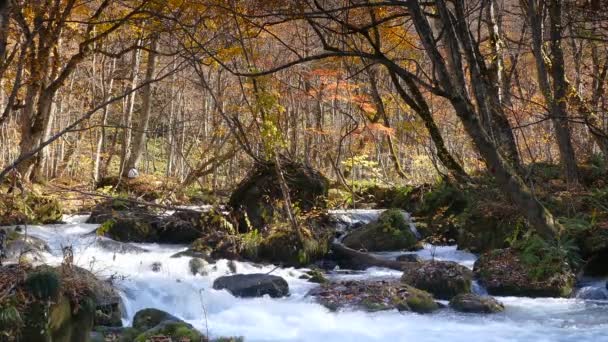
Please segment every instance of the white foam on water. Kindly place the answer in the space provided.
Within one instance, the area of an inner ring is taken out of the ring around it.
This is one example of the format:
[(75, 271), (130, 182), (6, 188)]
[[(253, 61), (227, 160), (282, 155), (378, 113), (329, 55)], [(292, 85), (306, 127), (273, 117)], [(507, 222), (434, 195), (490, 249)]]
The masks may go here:
[[(76, 264), (89, 269), (101, 277), (113, 277), (125, 303), (125, 323), (130, 324), (133, 316), (138, 310), (151, 307), (161, 309), (189, 322), (204, 332), (209, 331), (212, 336), (244, 336), (247, 342), (272, 341), (340, 341), (399, 341), (434, 342), (438, 341), (477, 342), (531, 341), (538, 342), (608, 342), (608, 306), (604, 303), (590, 302), (574, 299), (538, 299), (507, 297), (499, 298), (507, 306), (504, 313), (492, 315), (459, 314), (447, 308), (434, 314), (423, 315), (393, 311), (370, 313), (355, 311), (332, 312), (312, 301), (305, 294), (317, 285), (298, 279), (304, 270), (277, 268), (270, 266), (257, 266), (251, 263), (235, 262), (238, 273), (272, 273), (283, 277), (289, 282), (291, 297), (272, 299), (268, 297), (248, 299), (235, 298), (225, 291), (216, 291), (211, 288), (214, 279), (230, 273), (227, 260), (221, 260), (208, 267), (209, 276), (191, 275), (189, 269), (189, 257), (171, 258), (173, 254), (184, 250), (186, 246), (146, 244), (136, 244), (149, 252), (119, 254), (101, 247), (96, 242), (99, 238), (92, 233), (97, 225), (84, 224), (82, 219), (73, 219), (62, 225), (32, 226), (28, 228), (28, 233), (46, 240), (53, 252), (47, 256), (47, 263), (61, 263), (61, 247), (73, 245)], [(456, 261), (472, 267), (473, 257), (450, 247), (438, 247), (434, 253), (435, 259)], [(362, 272), (332, 277), (362, 279), (400, 276), (399, 272), (378, 268), (372, 268)], [(160, 270), (156, 273), (152, 269), (154, 263), (160, 263)], [(430, 252), (426, 247), (419, 255), (428, 257)]]

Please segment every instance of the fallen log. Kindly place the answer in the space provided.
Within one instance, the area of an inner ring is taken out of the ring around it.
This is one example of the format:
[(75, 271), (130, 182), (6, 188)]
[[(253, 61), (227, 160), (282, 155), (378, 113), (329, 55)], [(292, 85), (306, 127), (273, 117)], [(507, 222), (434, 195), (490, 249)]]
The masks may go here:
[(404, 262), (393, 260), (388, 260), (379, 258), (367, 253), (350, 248), (340, 243), (335, 242), (331, 244), (331, 248), (335, 260), (341, 267), (345, 267), (350, 269), (361, 270), (371, 267), (383, 267), (402, 271), (410, 266), (411, 262)]

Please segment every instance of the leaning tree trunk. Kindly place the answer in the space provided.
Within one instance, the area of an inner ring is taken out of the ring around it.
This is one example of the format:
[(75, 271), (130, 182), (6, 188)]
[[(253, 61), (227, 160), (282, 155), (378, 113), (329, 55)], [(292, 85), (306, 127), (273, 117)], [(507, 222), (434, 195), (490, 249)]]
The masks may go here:
[[(449, 92), (448, 99), (480, 154), (484, 160), (489, 170), (494, 176), (501, 190), (510, 197), (513, 202), (522, 212), (538, 234), (547, 239), (554, 239), (560, 232), (561, 226), (552, 215), (534, 196), (514, 168), (500, 153), (488, 135), (480, 124), (476, 110), (472, 102), (465, 93), (454, 86), (444, 59), (437, 47), (435, 37), (428, 21), (420, 6), (419, 0), (412, 0), (407, 4), (417, 32), (426, 53), (433, 63), (439, 83), (444, 91)], [(465, 74), (453, 75), (463, 81)], [(484, 82), (474, 78), (471, 82)], [(444, 0), (438, 0), (437, 3), (441, 3), (445, 6)]]

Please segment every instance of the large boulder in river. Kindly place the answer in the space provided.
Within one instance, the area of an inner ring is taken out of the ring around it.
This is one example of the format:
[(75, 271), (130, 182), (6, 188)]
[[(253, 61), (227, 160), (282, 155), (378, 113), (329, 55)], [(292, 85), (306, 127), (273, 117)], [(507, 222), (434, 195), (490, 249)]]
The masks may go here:
[(431, 313), (439, 308), (432, 295), (427, 292), (417, 289), (411, 286), (394, 281), (344, 281), (335, 283), (323, 283), (321, 286), (310, 291), (308, 295), (314, 297), (318, 302), (331, 310), (337, 310), (343, 308), (354, 308), (372, 312), (379, 311), (397, 309), (400, 311), (410, 311), (420, 313)]
[(4, 262), (19, 262), (19, 258), (25, 258), (25, 260), (34, 261), (41, 261), (43, 258), (43, 253), (50, 252), (50, 248), (45, 241), (33, 236), (27, 236), (17, 231), (22, 229), (17, 229), (5, 228), (6, 240), (4, 251)]
[(122, 336), (122, 340), (127, 341), (131, 341), (142, 342), (154, 340), (171, 341), (203, 341), (203, 335), (194, 328), (191, 324), (187, 323), (180, 319), (163, 311), (156, 309), (145, 309), (137, 312), (132, 323), (133, 328), (128, 331)]
[(19, 336), (21, 341), (42, 341), (75, 342), (87, 341), (94, 324), (96, 304), (96, 300), (91, 284), (81, 279), (70, 267), (64, 266), (55, 268), (45, 265), (34, 268), (26, 264), (14, 264), (0, 267), (0, 287), (10, 289), (5, 294), (4, 302), (0, 310), (0, 317), (2, 317), (2, 333), (11, 336)]
[(266, 295), (268, 295), (273, 298), (277, 298), (287, 296), (289, 293), (288, 283), (282, 278), (278, 276), (266, 274), (235, 274), (237, 275), (223, 276), (216, 279), (213, 284), (213, 288), (217, 290), (226, 290), (236, 297), (260, 297)]
[(460, 294), (451, 299), (449, 304), (451, 308), (457, 311), (468, 313), (496, 313), (504, 311), (504, 305), (500, 302), (494, 298), (487, 296), (481, 296), (473, 294)]
[(123, 305), (122, 300), (118, 292), (110, 281), (100, 279), (91, 272), (83, 268), (73, 266), (70, 272), (65, 272), (64, 277), (71, 277), (73, 281), (77, 281), (82, 284), (87, 284), (88, 289), (92, 297), (95, 301), (96, 306), (95, 315), (95, 325), (102, 326), (122, 326), (122, 311)]
[[(506, 296), (549, 297), (567, 297), (571, 295), (575, 284), (575, 274), (560, 260), (552, 261), (554, 265), (546, 264), (550, 261), (539, 262), (533, 265), (527, 264), (523, 261), (519, 251), (511, 248), (484, 253), (475, 264), (474, 271), (481, 283), (491, 295)], [(539, 273), (544, 269), (551, 271)]]
[(429, 292), (439, 299), (449, 300), (456, 295), (470, 293), (472, 285), (473, 272), (467, 268), (454, 262), (446, 261), (428, 261), (416, 264), (414, 262), (404, 269), (404, 273), (401, 279), (403, 282), (415, 287)]
[[(249, 231), (251, 227), (261, 229), (268, 225), (275, 215), (280, 214), (283, 197), (274, 162), (257, 163), (251, 174), (241, 182), (231, 195), (229, 205), (240, 213), (239, 222), (239, 231), (244, 232)], [(310, 167), (293, 161), (283, 161), (281, 169), (289, 190), (292, 203), (298, 207), (300, 211), (305, 213), (317, 207), (324, 207), (329, 187), (329, 182), (322, 174)]]
[(381, 214), (376, 221), (371, 222), (351, 232), (344, 238), (343, 243), (348, 247), (355, 249), (363, 249), (369, 251), (411, 250), (420, 249), (415, 233), (412, 230), (402, 211), (398, 209), (389, 209)]
[(102, 223), (97, 233), (117, 241), (126, 242), (153, 243), (162, 243), (185, 244), (190, 243), (203, 236), (204, 231), (209, 229), (204, 218), (211, 214), (192, 211), (185, 215), (181, 212), (168, 216), (158, 214), (143, 206), (124, 200), (112, 200), (100, 204), (94, 209), (87, 223)]

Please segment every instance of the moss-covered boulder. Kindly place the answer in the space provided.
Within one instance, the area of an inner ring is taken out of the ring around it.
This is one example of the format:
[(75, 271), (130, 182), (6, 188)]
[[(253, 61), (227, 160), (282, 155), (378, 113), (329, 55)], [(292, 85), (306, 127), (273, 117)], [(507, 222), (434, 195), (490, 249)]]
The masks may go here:
[(157, 309), (152, 308), (149, 308), (138, 311), (133, 318), (132, 326), (133, 328), (141, 331), (145, 331), (150, 329), (165, 321), (181, 321), (178, 318), (164, 311)]
[[(475, 274), (491, 295), (506, 296), (549, 297), (567, 297), (572, 294), (576, 279), (574, 274), (563, 260), (545, 260), (539, 259), (535, 262), (526, 262), (521, 252), (513, 248), (485, 252), (475, 264), (474, 270)], [(540, 257), (549, 257), (545, 255)]]
[(170, 341), (203, 341), (202, 334), (191, 325), (182, 321), (177, 322), (175, 321), (165, 321), (147, 331), (143, 332), (135, 338), (134, 342), (147, 342), (152, 340), (152, 338), (170, 338)]
[(282, 226), (272, 229), (268, 235), (260, 240), (257, 248), (256, 255), (253, 260), (275, 263), (291, 266), (304, 266), (322, 258), (328, 253), (330, 236), (329, 231), (323, 232), (315, 232), (305, 226), (300, 227), (300, 232), (295, 232), (290, 228)]
[[(0, 280), (7, 276), (13, 285), (13, 291), (2, 299), (0, 316), (4, 317), (8, 313), (18, 313), (21, 322), (11, 330), (13, 334), (19, 336), (22, 341), (41, 342), (75, 342), (88, 341), (95, 318), (96, 299), (89, 284), (75, 278), (68, 269), (43, 266), (32, 269), (22, 265), (12, 265), (0, 268), (1, 275)], [(8, 307), (10, 311), (5, 311)]]
[(431, 313), (439, 308), (438, 304), (434, 301), (433, 296), (427, 292), (420, 290), (408, 285), (392, 281), (344, 281), (335, 283), (324, 283), (318, 288), (311, 290), (308, 295), (314, 297), (318, 302), (331, 310), (337, 310), (343, 308), (353, 308), (372, 312), (379, 311), (397, 309), (401, 311), (410, 311), (420, 313)]
[(504, 305), (493, 297), (485, 296), (481, 296), (473, 294), (459, 294), (450, 300), (449, 306), (455, 310), (460, 312), (471, 313), (496, 313), (504, 311)]
[[(258, 163), (253, 170), (237, 187), (233, 192), (229, 200), (229, 204), (238, 214), (239, 230), (244, 233), (254, 229), (262, 230), (278, 216), (284, 217), (282, 208), (283, 197), (275, 165), (272, 161), (265, 163)], [(309, 212), (315, 208), (325, 207), (330, 182), (319, 172), (310, 167), (296, 162), (284, 160), (281, 166), (282, 173), (289, 189), (291, 201), (303, 213)]]
[[(220, 213), (214, 210), (205, 213), (194, 211), (181, 211), (169, 216), (162, 215), (147, 208), (126, 200), (116, 199), (99, 204), (94, 210), (87, 222), (92, 223), (100, 223), (97, 233), (117, 241), (124, 242), (184, 244), (191, 243), (209, 233), (224, 229), (233, 230), (232, 224)], [(225, 223), (228, 227), (219, 227)]]
[(420, 263), (413, 263), (404, 269), (404, 273), (401, 279), (403, 282), (412, 286), (429, 292), (439, 299), (448, 300), (459, 294), (465, 294), (471, 292), (473, 272), (467, 268), (454, 262), (442, 261), (428, 261)]
[(132, 329), (122, 334), (121, 340), (127, 341), (126, 338), (131, 337), (131, 341), (138, 342), (146, 342), (153, 338), (164, 338), (173, 341), (202, 341), (204, 336), (191, 325), (174, 316), (167, 313), (161, 310), (151, 308), (138, 311), (134, 317)]
[(397, 209), (389, 209), (381, 214), (376, 221), (367, 224), (351, 232), (344, 238), (343, 243), (348, 247), (355, 249), (362, 249), (370, 251), (412, 250), (420, 249), (415, 233), (412, 230), (408, 221), (401, 210)]

